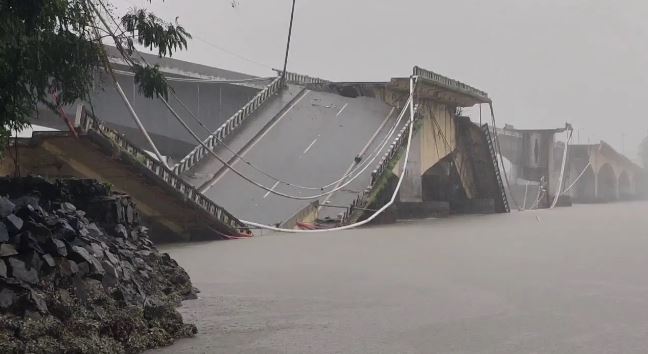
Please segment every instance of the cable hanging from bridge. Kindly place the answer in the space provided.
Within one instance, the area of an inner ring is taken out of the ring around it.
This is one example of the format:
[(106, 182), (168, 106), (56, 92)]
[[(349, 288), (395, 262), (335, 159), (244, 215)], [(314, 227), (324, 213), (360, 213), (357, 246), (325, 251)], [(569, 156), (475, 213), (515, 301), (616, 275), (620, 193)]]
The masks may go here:
[[(166, 100), (160, 97), (162, 101), (176, 118), (179, 122), (201, 145), (205, 149), (220, 162), (230, 170), (248, 182), (272, 194), (290, 199), (301, 200), (311, 200), (318, 199), (336, 192), (342, 189), (351, 183), (363, 173), (369, 166), (368, 164), (359, 172), (353, 177), (348, 180), (344, 183), (329, 191), (314, 195), (304, 197), (302, 196), (297, 196), (275, 191), (274, 188), (269, 188), (266, 186), (253, 180), (245, 175), (229, 163), (224, 160), (203, 142), (200, 139), (186, 123), (173, 109)], [(399, 115), (399, 122), (407, 110), (407, 106), (404, 106), (403, 109)], [(411, 104), (411, 99), (407, 101)]]
[(373, 214), (361, 221), (351, 224), (333, 228), (325, 229), (305, 230), (280, 228), (245, 220), (239, 220), (248, 225), (268, 230), (289, 233), (319, 233), (340, 231), (354, 228), (365, 225), (372, 221), (390, 207), (392, 206), (395, 201), (401, 187), (407, 168), (413, 135), (414, 121), (414, 93), (418, 76), (412, 76), (410, 79), (410, 96), (408, 100), (409, 104), (410, 117), (408, 122), (409, 126), (407, 143), (404, 158), (404, 163), (396, 186), (390, 200)]
[(566, 188), (565, 189), (562, 193), (564, 194), (569, 192), (572, 188), (576, 186), (576, 185), (584, 175), (589, 167), (591, 166), (591, 161), (588, 161), (588, 162), (581, 172), (572, 183), (571, 185)]
[(530, 210), (536, 210), (539, 205), (540, 201), (544, 196), (544, 195), (546, 192), (546, 190), (544, 189), (542, 184), (538, 184), (538, 191), (535, 202), (534, 203), (529, 209)]
[[(158, 159), (164, 166), (168, 168), (167, 162), (166, 161), (151, 138), (125, 94), (114, 73), (106, 56), (104, 56), (104, 64), (107, 70), (110, 74), (119, 95), (126, 105), (129, 112), (141, 132), (142, 133)], [(92, 9), (97, 15), (99, 19), (113, 38), (115, 38), (114, 34), (110, 29), (109, 25), (100, 13), (92, 1), (88, 1)], [(95, 27), (95, 34), (99, 43), (103, 51), (103, 45), (96, 26)], [(99, 1), (104, 8), (105, 8), (105, 5)]]
[[(301, 200), (314, 200), (333, 193), (344, 188), (352, 182), (366, 170), (369, 165), (368, 163), (357, 175), (332, 190), (327, 192), (305, 197), (291, 195), (275, 191), (274, 188), (269, 188), (253, 180), (246, 176), (229, 163), (225, 161), (202, 141), (180, 116), (175, 111), (163, 97), (157, 96), (163, 102), (178, 121), (207, 151), (229, 169), (248, 182), (272, 194), (290, 199)], [(412, 77), (410, 85), (410, 95), (407, 101), (410, 112), (409, 133), (405, 164), (407, 164), (407, 157), (409, 154), (412, 136), (414, 112), (413, 98), (414, 80)], [(381, 213), (394, 202), (396, 196), (395, 192), (390, 202), (378, 211), (370, 218), (356, 225), (346, 225), (352, 227), (344, 227), (349, 228), (361, 225), (370, 221)], [(407, 110), (408, 106), (405, 104), (399, 115), (398, 122), (402, 119)], [(399, 190), (404, 174), (405, 169), (403, 169), (396, 191)], [(105, 21), (103, 21), (108, 30), (115, 39), (117, 38)], [(123, 56), (123, 49), (117, 40), (115, 40), (118, 49)], [(98, 0), (111, 17), (115, 23), (117, 23), (102, 2)], [(261, 227), (261, 224), (249, 222), (244, 223), (254, 226)], [(132, 60), (125, 60), (132, 65)], [(102, 16), (98, 12), (95, 7), (98, 16)], [(144, 58), (140, 55), (140, 57), (146, 62)]]
[[(348, 229), (363, 225), (368, 223), (377, 217), (394, 203), (403, 181), (410, 153), (414, 124), (414, 110), (413, 95), (415, 87), (415, 77), (411, 77), (410, 82), (410, 95), (407, 101), (409, 105), (410, 116), (409, 123), (408, 140), (404, 160), (404, 165), (396, 187), (390, 201), (365, 220), (352, 224), (330, 229), (310, 230), (303, 230), (283, 229), (248, 221), (240, 220), (249, 225), (277, 231), (298, 233), (330, 232)], [(248, 178), (241, 173), (228, 163), (223, 160), (211, 149), (204, 144), (200, 139), (177, 114), (165, 99), (159, 97), (176, 118), (196, 140), (222, 163), (242, 178), (251, 183), (274, 194), (292, 199), (307, 200), (315, 199), (332, 193), (344, 187), (350, 183), (364, 171), (366, 167), (352, 179), (348, 181), (344, 184), (329, 192), (309, 197), (302, 197), (292, 196), (277, 192), (258, 183)], [(402, 118), (407, 110), (405, 105), (399, 115), (398, 122)]]
[[(259, 168), (254, 164), (235, 151), (221, 139), (217, 137), (214, 138), (227, 150), (246, 164), (258, 172), (271, 179), (282, 184), (289, 186), (307, 190), (325, 190), (339, 183), (348, 177), (352, 175), (358, 170), (363, 168), (375, 161), (378, 155), (387, 144), (389, 140), (394, 134), (398, 127), (402, 118), (399, 118), (394, 124), (373, 151), (364, 158), (361, 163), (357, 163), (352, 169), (336, 180), (325, 185), (317, 187), (304, 186), (291, 182), (286, 181), (267, 172)], [(199, 118), (187, 107), (185, 103), (174, 95), (183, 109), (188, 112), (191, 117), (200, 125), (203, 130), (209, 134), (212, 133)]]
[[(304, 197), (296, 196), (275, 192), (273, 188), (269, 188), (251, 179), (234, 169), (232, 165), (224, 161), (211, 149), (207, 147), (204, 143), (186, 124), (165, 99), (158, 97), (181, 125), (196, 139), (196, 141), (220, 162), (241, 177), (263, 189), (273, 194), (289, 198), (304, 200), (316, 199), (322, 196), (326, 196), (343, 189), (361, 175), (377, 158), (395, 132), (404, 114), (401, 114), (393, 126), (383, 140), (362, 163), (357, 165), (347, 173), (333, 182), (323, 186), (314, 187), (304, 186), (280, 179), (260, 169), (233, 150), (219, 138), (217, 139), (225, 148), (254, 169), (277, 182), (285, 185), (302, 189), (323, 191), (343, 181), (360, 169), (358, 173), (346, 182), (325, 193), (314, 196)], [(171, 94), (199, 125), (210, 134), (212, 133), (175, 93), (171, 90)], [(124, 55), (113, 31), (104, 23), (108, 32), (115, 37), (116, 46), (129, 66), (133, 67), (134, 63), (131, 59)], [(122, 30), (120, 25), (101, 0), (97, 0), (99, 2), (118, 30)], [(133, 50), (147, 66), (147, 61), (137, 49)], [(410, 98), (404, 105), (404, 110), (409, 103)]]
[(510, 197), (514, 204), (517, 210), (521, 210), (520, 205), (515, 198), (513, 194), (511, 189), (509, 180), (501, 149), (499, 142), (499, 138), (497, 134), (497, 128), (494, 110), (492, 102), (489, 102), (489, 106), (490, 110), (492, 123), (493, 127), (493, 139), (495, 143), (495, 147), (497, 148), (497, 152), (499, 156), (499, 159), (502, 165), (502, 169), (507, 188), (509, 192)]
[(566, 165), (568, 148), (569, 148), (569, 144), (572, 138), (573, 130), (569, 129), (568, 132), (568, 136), (565, 145), (563, 153), (563, 158), (562, 160), (558, 186), (556, 195), (555, 195), (552, 203), (549, 208), (552, 209), (557, 205), (560, 195), (563, 195), (562, 190), (564, 178), (564, 174)]
[[(253, 180), (242, 173), (229, 163), (225, 161), (202, 141), (180, 116), (175, 112), (166, 99), (160, 96), (157, 97), (164, 103), (167, 108), (178, 121), (192, 136), (196, 141), (221, 163), (240, 177), (250, 183), (272, 194), (290, 199), (301, 200), (311, 200), (318, 199), (336, 192), (342, 189), (351, 183), (365, 171), (369, 167), (369, 163), (359, 172), (353, 177), (344, 183), (329, 191), (322, 193), (305, 197), (292, 195), (275, 191), (275, 190)], [(125, 58), (126, 62), (133, 66), (132, 60), (125, 55), (117, 37), (105, 21), (102, 21), (115, 40), (118, 49)], [(404, 106), (398, 118), (399, 123), (408, 108)], [(98, 0), (115, 23), (116, 21), (105, 7), (101, 0)], [(412, 98), (410, 97), (407, 102), (412, 105)], [(146, 63), (145, 58), (140, 54), (141, 59)], [(98, 16), (103, 19), (96, 9)]]

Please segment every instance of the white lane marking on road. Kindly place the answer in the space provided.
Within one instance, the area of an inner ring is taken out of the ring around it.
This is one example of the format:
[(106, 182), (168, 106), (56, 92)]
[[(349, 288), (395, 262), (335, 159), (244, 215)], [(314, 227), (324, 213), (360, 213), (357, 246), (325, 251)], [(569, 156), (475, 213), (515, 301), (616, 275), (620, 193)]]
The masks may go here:
[[(275, 125), (279, 123), (287, 114), (289, 112), (305, 97), (312, 91), (310, 90), (306, 90), (301, 97), (294, 102), (266, 131), (251, 145), (239, 154), (240, 157), (244, 157), (244, 155), (252, 149), (269, 131), (273, 129)], [(205, 188), (201, 192), (205, 192), (210, 189), (230, 171), (229, 167), (217, 178)], [(230, 166), (234, 166), (241, 160), (238, 157)]]
[(303, 154), (306, 154), (316, 142), (318, 139), (319, 138), (315, 138), (308, 147), (304, 150)]
[[(395, 111), (395, 108), (392, 108), (376, 130), (370, 138), (366, 144), (356, 156), (362, 156), (373, 142), (379, 133), (384, 127), (387, 122)], [(320, 205), (318, 209), (318, 213), (320, 212), (324, 205), (328, 204), (335, 193), (330, 193), (332, 194), (327, 195), (323, 202)], [(349, 173), (358, 162), (353, 161), (348, 168), (343, 174), (342, 176), (348, 175)], [(346, 181), (348, 177), (338, 182), (334, 188), (337, 189), (340, 185)]]
[(348, 103), (345, 103), (338, 113), (337, 112), (336, 116), (338, 119), (339, 117), (346, 108), (348, 105)]
[(263, 198), (266, 199), (264, 198), (268, 197), (272, 190), (273, 192), (274, 190), (274, 189), (279, 183), (279, 181), (276, 181), (278, 182), (274, 182), (276, 183), (272, 186), (271, 191), (269, 191), (265, 194)]
[[(287, 114), (305, 97), (312, 91), (308, 90), (307, 90), (302, 97), (301, 97), (290, 106), (268, 129), (251, 145), (243, 152), (238, 155), (242, 156), (249, 151), (269, 133)], [(239, 160), (238, 158), (237, 161)]]

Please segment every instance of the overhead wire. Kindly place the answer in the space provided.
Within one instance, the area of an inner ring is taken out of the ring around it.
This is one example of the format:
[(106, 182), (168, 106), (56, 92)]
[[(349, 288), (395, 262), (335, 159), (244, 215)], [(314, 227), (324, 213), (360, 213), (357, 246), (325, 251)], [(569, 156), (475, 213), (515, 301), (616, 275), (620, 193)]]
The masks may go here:
[[(240, 177), (250, 183), (272, 194), (290, 199), (301, 200), (313, 200), (336, 192), (342, 189), (351, 183), (358, 177), (368, 168), (369, 164), (368, 164), (352, 178), (348, 180), (343, 184), (329, 191), (315, 195), (303, 197), (304, 196), (297, 196), (275, 191), (275, 190), (253, 180), (245, 175), (229, 163), (225, 161), (202, 141), (170, 105), (167, 100), (160, 96), (157, 97), (165, 104), (167, 108), (178, 121), (192, 136), (196, 141), (221, 163)], [(119, 25), (108, 11), (101, 0), (97, 0), (104, 8), (118, 27)], [(407, 109), (405, 105), (398, 119), (399, 123)], [(123, 49), (119, 43), (117, 47), (124, 56)], [(108, 25), (104, 23), (107, 28), (107, 30), (112, 31)], [(145, 58), (140, 54), (141, 59), (146, 62)], [(125, 58), (127, 62), (133, 64), (132, 61)], [(411, 104), (411, 97), (409, 101)]]
[(568, 137), (566, 141), (565, 146), (563, 153), (563, 156), (559, 178), (559, 182), (556, 195), (555, 195), (552, 203), (549, 208), (552, 209), (556, 206), (560, 196), (562, 194), (561, 190), (563, 186), (564, 178), (565, 167), (566, 167), (567, 154), (569, 146), (569, 142), (571, 141), (573, 130), (569, 129), (568, 132)]
[[(393, 194), (389, 202), (365, 220), (353, 224), (331, 229), (309, 230), (301, 230), (283, 229), (249, 221), (240, 220), (245, 224), (271, 230), (296, 233), (303, 232), (315, 233), (316, 232), (327, 232), (338, 231), (352, 228), (366, 224), (374, 219), (388, 208), (394, 203), (403, 181), (410, 152), (414, 125), (414, 105), (413, 100), (417, 77), (412, 76), (410, 79), (410, 95), (408, 101), (410, 114), (407, 146), (404, 159), (404, 166)], [(314, 196), (306, 197), (296, 197), (277, 192), (258, 183), (246, 177), (229, 164), (223, 160), (210, 148), (205, 145), (200, 139), (177, 114), (164, 98), (159, 97), (176, 118), (195, 139), (215, 157), (221, 162), (242, 178), (251, 183), (271, 193), (292, 199), (307, 200), (316, 199), (322, 196), (333, 193), (351, 183), (355, 178), (350, 179), (346, 183), (331, 191)], [(399, 122), (407, 110), (406, 104), (399, 115)], [(360, 175), (366, 168), (365, 167), (356, 177)]]
[(253, 64), (266, 68), (273, 69), (273, 66), (254, 60), (232, 51), (215, 44), (204, 39), (199, 36), (195, 35), (194, 34), (194, 38), (216, 49), (233, 56)]
[[(261, 67), (272, 69), (275, 67), (267, 64), (250, 58), (223, 47), (207, 40), (195, 34), (191, 34), (193, 38), (204, 43), (213, 48), (225, 53), (243, 60), (253, 64), (255, 64)], [(133, 2), (130, 0), (125, 0), (135, 7), (139, 6)]]
[[(130, 114), (141, 132), (154, 152), (154, 153), (161, 164), (168, 168), (166, 160), (160, 152), (145, 128), (120, 85), (107, 59), (104, 54), (104, 65), (110, 74), (119, 95), (125, 103)], [(101, 23), (105, 26), (107, 31), (113, 36), (115, 36), (109, 26), (92, 1), (88, 1), (93, 10), (97, 15)], [(95, 25), (95, 34), (100, 45), (102, 46), (102, 40), (99, 35), (97, 27)], [(106, 8), (104, 4), (99, 0), (103, 7)]]
[[(164, 98), (158, 97), (172, 114), (197, 142), (225, 166), (239, 176), (248, 182), (272, 194), (291, 199), (304, 200), (313, 200), (333, 193), (343, 189), (347, 186), (362, 174), (378, 156), (379, 152), (383, 149), (394, 132), (404, 114), (406, 106), (411, 98), (407, 102), (393, 127), (385, 137), (382, 144), (378, 148), (374, 150), (375, 156), (371, 159), (367, 159), (364, 167), (354, 176), (341, 185), (337, 186), (333, 189), (324, 193), (305, 197), (292, 195), (275, 191), (274, 188), (269, 188), (251, 179), (236, 169), (229, 163), (225, 161), (202, 141), (195, 133), (177, 113)], [(317, 187), (310, 187), (302, 186), (289, 182), (283, 181), (257, 168), (254, 168), (276, 181), (290, 186), (313, 190), (323, 190), (345, 179), (355, 171), (360, 168), (361, 164), (347, 174), (325, 186)], [(200, 121), (173, 91), (170, 93), (195, 120)], [(105, 6), (101, 0), (97, 0), (101, 5), (118, 28), (120, 28), (119, 24)], [(136, 50), (135, 51), (146, 64), (146, 59)], [(128, 63), (133, 65), (132, 60), (125, 58)], [(231, 148), (227, 147), (228, 150), (238, 155)], [(201, 128), (206, 129), (203, 123), (200, 122)], [(107, 30), (112, 31), (108, 27)], [(122, 49), (118, 46), (118, 50)], [(222, 139), (218, 140), (222, 143)]]

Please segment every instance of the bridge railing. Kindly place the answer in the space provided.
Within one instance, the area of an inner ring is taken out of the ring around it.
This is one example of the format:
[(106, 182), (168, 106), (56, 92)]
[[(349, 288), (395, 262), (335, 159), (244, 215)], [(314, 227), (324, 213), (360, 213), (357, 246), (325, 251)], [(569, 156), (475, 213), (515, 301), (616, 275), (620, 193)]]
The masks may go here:
[[(300, 85), (317, 84), (326, 84), (330, 83), (330, 81), (319, 78), (301, 74), (290, 72), (286, 72), (286, 82)], [(283, 71), (278, 69), (273, 69), (277, 74), (281, 78)]]
[(397, 155), (401, 147), (406, 140), (408, 134), (407, 131), (410, 123), (408, 121), (400, 131), (390, 146), (389, 150), (382, 156), (381, 160), (375, 169), (371, 172), (371, 179), (370, 186), (373, 187), (377, 181), (383, 174), (387, 169), (389, 165)]
[[(214, 132), (202, 142), (211, 149), (215, 148), (218, 144), (233, 132), (249, 117), (281, 89), (282, 84), (280, 78), (276, 78), (271, 83), (258, 93), (245, 105), (240, 109)], [(206, 155), (210, 152), (199, 144), (187, 155), (173, 167), (173, 171), (179, 175), (190, 169)]]
[[(408, 130), (411, 123), (408, 121), (401, 129), (390, 145), (389, 149), (384, 154), (374, 170), (372, 171), (369, 185), (354, 199), (350, 206), (342, 216), (341, 224), (347, 224), (352, 218), (355, 211), (359, 208), (365, 208), (368, 202), (369, 197), (372, 195), (380, 177), (385, 173), (391, 164), (398, 156), (401, 149), (406, 142), (409, 134)], [(414, 108), (416, 112), (418, 107)]]
[(107, 126), (100, 120), (88, 114), (83, 114), (78, 121), (81, 129), (85, 132), (94, 132), (107, 139), (113, 143), (119, 150), (128, 154), (132, 157), (161, 181), (185, 197), (187, 200), (203, 209), (221, 223), (228, 226), (234, 230), (247, 228), (248, 227), (224, 209), (205, 196), (158, 160), (126, 139), (117, 131)]
[(418, 76), (431, 81), (443, 87), (465, 93), (469, 95), (477, 97), (487, 102), (491, 101), (487, 93), (483, 91), (477, 89), (471, 86), (461, 82), (444, 76), (422, 68), (415, 66), (413, 70), (413, 75)]
[(508, 199), (504, 185), (503, 179), (500, 172), (500, 168), (496, 148), (496, 143), (497, 135), (497, 131), (495, 127), (491, 127), (487, 124), (483, 124), (481, 128), (485, 140), (488, 147), (489, 154), (492, 161), (494, 172), (496, 179), (497, 185), (497, 189), (499, 193), (499, 204), (501, 204), (501, 211), (506, 213), (510, 212), (510, 207), (508, 203)]

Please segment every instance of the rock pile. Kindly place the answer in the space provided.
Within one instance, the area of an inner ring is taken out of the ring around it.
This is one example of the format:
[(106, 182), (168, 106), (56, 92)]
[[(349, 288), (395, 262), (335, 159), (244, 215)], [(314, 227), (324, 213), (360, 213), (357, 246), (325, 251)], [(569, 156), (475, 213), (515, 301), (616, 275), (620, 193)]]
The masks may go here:
[(196, 334), (196, 326), (185, 324), (176, 309), (181, 300), (194, 296), (195, 291), (186, 272), (167, 254), (159, 253), (148, 238), (147, 229), (140, 224), (136, 209), (128, 196), (112, 193), (109, 187), (91, 180), (59, 180), (52, 183), (36, 176), (17, 179), (0, 179), (0, 353), (43, 352), (101, 353), (140, 352), (146, 349), (170, 344), (175, 339)]

